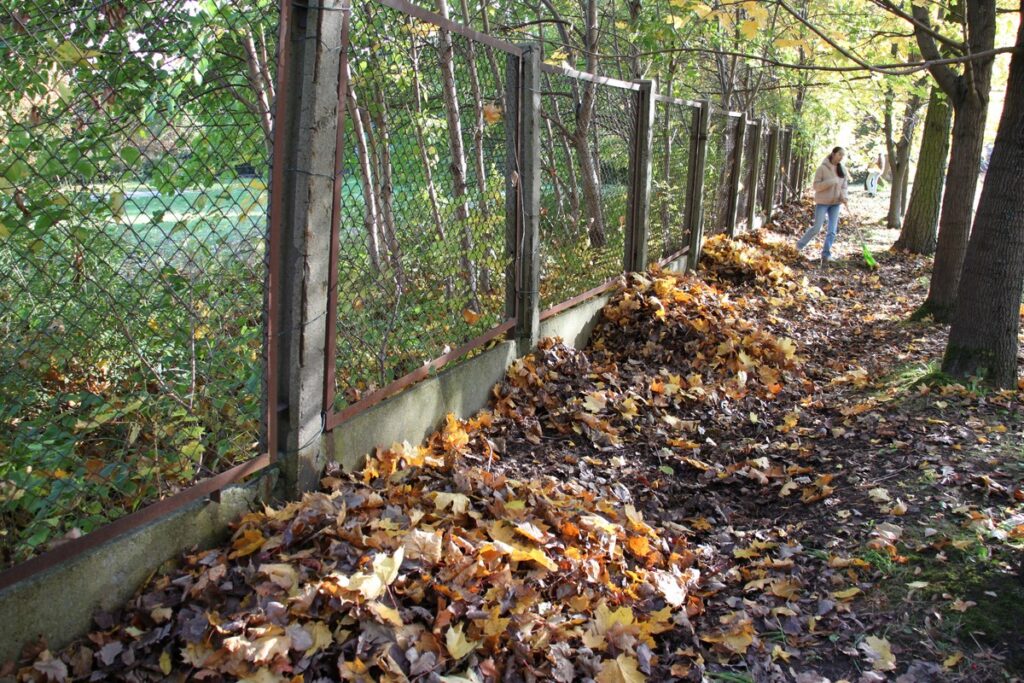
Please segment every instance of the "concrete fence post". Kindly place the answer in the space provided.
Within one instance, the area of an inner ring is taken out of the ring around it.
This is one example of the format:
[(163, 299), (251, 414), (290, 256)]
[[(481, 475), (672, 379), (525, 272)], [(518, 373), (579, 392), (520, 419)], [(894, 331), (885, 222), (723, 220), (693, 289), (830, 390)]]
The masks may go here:
[(726, 228), (729, 238), (736, 238), (739, 218), (738, 214), (740, 193), (740, 188), (744, 156), (746, 125), (746, 118), (743, 114), (737, 121), (734, 136), (734, 150), (732, 167), (729, 176), (728, 200), (726, 216)]
[(637, 117), (631, 149), (629, 176), (630, 180), (629, 193), (627, 198), (626, 233), (624, 256), (624, 271), (629, 272), (644, 271), (647, 266), (648, 256), (647, 252), (652, 180), (652, 153), (656, 84), (654, 80), (639, 81), (640, 90), (635, 92)]
[(540, 157), (540, 48), (531, 44), (522, 44), (522, 57), (509, 55), (507, 62), (506, 100), (508, 109), (506, 113), (506, 128), (509, 170), (506, 176), (506, 243), (513, 258), (506, 281), (506, 299), (509, 316), (515, 318), (514, 337), (519, 355), (524, 355), (535, 347), (539, 339), (540, 315), (540, 239), (539, 235), (541, 166)]
[(767, 220), (771, 218), (775, 205), (775, 196), (777, 173), (777, 165), (779, 146), (779, 128), (772, 125), (769, 134), (766, 168), (765, 190), (763, 198), (763, 210)]
[(278, 139), (283, 149), (275, 151), (275, 163), (283, 164), (283, 185), (275, 190), (279, 196), (281, 221), (280, 278), (276, 310), (279, 331), (277, 393), (281, 407), (277, 442), (287, 495), (296, 496), (317, 486), (325, 459), (323, 444), (325, 377), (326, 364), (335, 362), (325, 353), (332, 224), (332, 206), (338, 136), (339, 88), (342, 67), (343, 29), (349, 18), (343, 0), (323, 0), (314, 8), (294, 4), (290, 36), (292, 55), (284, 99), (286, 129)]
[(783, 205), (787, 204), (790, 198), (791, 189), (790, 184), (791, 177), (790, 172), (790, 165), (792, 158), (792, 129), (783, 129), (783, 144), (780, 167), (781, 195), (780, 204)]
[(748, 198), (746, 208), (746, 214), (747, 230), (753, 230), (755, 226), (757, 213), (757, 191), (759, 180), (759, 170), (761, 153), (763, 124), (762, 120), (755, 120), (748, 127), (748, 135), (752, 136), (751, 162), (748, 180)]
[(689, 172), (686, 212), (686, 225), (689, 232), (689, 248), (687, 256), (687, 269), (695, 271), (698, 265), (703, 238), (703, 216), (704, 212), (703, 201), (705, 168), (710, 118), (710, 101), (704, 99), (692, 113)]

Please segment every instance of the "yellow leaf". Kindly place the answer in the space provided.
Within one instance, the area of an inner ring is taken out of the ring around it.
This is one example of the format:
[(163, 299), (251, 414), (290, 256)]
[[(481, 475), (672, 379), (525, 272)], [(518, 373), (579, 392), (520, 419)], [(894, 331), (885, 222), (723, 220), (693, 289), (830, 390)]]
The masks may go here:
[(741, 23), (739, 29), (744, 38), (751, 40), (755, 38), (758, 32), (759, 28), (758, 22), (755, 20), (746, 20)]
[(159, 660), (159, 665), (160, 669), (165, 676), (170, 674), (172, 669), (172, 661), (170, 653), (165, 650), (161, 654)]
[(283, 563), (281, 564), (261, 564), (258, 569), (259, 573), (266, 575), (269, 580), (276, 585), (286, 590), (293, 588), (298, 584), (298, 573), (292, 565)]
[(468, 435), (460, 422), (453, 413), (449, 413), (446, 417), (446, 423), (442, 433), (442, 441), (445, 448), (449, 450), (456, 450), (466, 446), (469, 440)]
[(963, 653), (957, 652), (947, 657), (943, 662), (943, 666), (948, 669), (951, 669), (956, 667), (964, 657)]
[(514, 561), (532, 561), (550, 571), (557, 571), (558, 565), (539, 548), (531, 548), (527, 549), (514, 547), (509, 557)]
[(330, 629), (324, 621), (316, 621), (311, 623), (306, 624), (303, 628), (310, 636), (313, 644), (305, 651), (305, 655), (311, 655), (321, 650), (325, 650), (334, 643), (334, 637)]
[(402, 563), (404, 559), (404, 548), (399, 547), (393, 556), (389, 556), (381, 554), (376, 555), (373, 561), (374, 572), (387, 587), (396, 580)]
[(756, 558), (760, 556), (760, 554), (758, 550), (752, 548), (748, 548), (744, 549), (737, 548), (733, 550), (733, 556), (738, 559), (745, 559)]
[(273, 632), (256, 640), (253, 644), (253, 661), (256, 663), (268, 663), (277, 657), (286, 657), (288, 652), (291, 647), (292, 639), (286, 634)]
[(685, 27), (687, 23), (685, 19), (677, 15), (671, 14), (665, 17), (665, 22), (673, 28), (679, 30)]
[(837, 591), (832, 594), (833, 597), (839, 600), (849, 600), (861, 592), (860, 588), (855, 587), (854, 587), (840, 591)]
[(788, 662), (792, 655), (793, 654), (783, 649), (780, 645), (776, 644), (773, 649), (771, 655), (773, 662), (781, 659), (785, 662)]
[(479, 641), (468, 641), (463, 632), (464, 625), (461, 623), (452, 627), (447, 631), (445, 639), (446, 647), (450, 655), (457, 660), (461, 659), (475, 650), (479, 646)]
[(414, 529), (405, 537), (404, 548), (406, 556), (411, 560), (425, 560), (430, 563), (437, 564), (442, 560), (442, 531), (429, 531)]
[(637, 659), (621, 654), (614, 660), (607, 660), (603, 662), (602, 667), (596, 679), (600, 683), (643, 683), (647, 678), (639, 671)]
[(873, 636), (867, 636), (859, 647), (865, 654), (871, 664), (873, 669), (879, 671), (888, 671), (896, 668), (896, 661), (891, 649), (891, 645), (886, 639)]
[(466, 323), (470, 325), (473, 325), (477, 323), (481, 317), (480, 313), (469, 308), (465, 308), (462, 312), (462, 316)]
[(234, 559), (238, 557), (243, 557), (252, 554), (262, 547), (266, 539), (258, 529), (247, 529), (233, 541), (234, 551), (229, 555), (229, 559)]
[(798, 583), (792, 580), (781, 580), (771, 584), (770, 592), (776, 596), (788, 600), (794, 600), (799, 592), (800, 586)]
[(627, 546), (634, 555), (640, 558), (646, 558), (650, 553), (650, 547), (648, 539), (646, 537), (638, 536), (631, 536), (627, 542)]
[(587, 394), (583, 404), (586, 409), (592, 413), (600, 413), (606, 407), (607, 399), (603, 393), (594, 391)]
[(631, 420), (638, 415), (637, 405), (633, 398), (627, 398), (621, 403), (620, 411), (623, 417), (628, 420)]
[(453, 514), (464, 514), (467, 510), (471, 500), (464, 494), (443, 492), (438, 492), (434, 498), (434, 502), (436, 510), (443, 510), (451, 506)]
[(500, 107), (492, 103), (485, 103), (482, 108), (483, 118), (488, 125), (494, 125), (500, 122), (502, 118), (502, 111)]
[(381, 623), (390, 624), (400, 628), (405, 625), (398, 611), (379, 602), (373, 602), (368, 605), (371, 612), (381, 620)]

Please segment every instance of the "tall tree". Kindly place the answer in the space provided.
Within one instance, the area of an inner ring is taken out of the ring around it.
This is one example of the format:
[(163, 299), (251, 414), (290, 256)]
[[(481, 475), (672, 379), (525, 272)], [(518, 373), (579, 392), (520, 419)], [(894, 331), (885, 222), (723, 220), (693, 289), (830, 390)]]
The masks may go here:
[[(1024, 285), (1024, 176), (1024, 21), (1020, 22), (1011, 64), (1004, 108), (963, 267), (962, 282), (957, 299), (943, 365), (944, 372), (960, 377), (980, 376), (998, 387), (1015, 387), (1016, 379), (1021, 296)], [(1019, 11), (1024, 20), (1024, 0)]]
[[(909, 17), (897, 6), (888, 0), (880, 3), (912, 21), (916, 40), (922, 56), (929, 61), (929, 71), (947, 96), (954, 112), (950, 158), (945, 183), (947, 195), (961, 199), (943, 203), (940, 216), (938, 242), (928, 297), (918, 312), (918, 316), (930, 314), (939, 322), (948, 322), (954, 305), (970, 230), (988, 106), (994, 57), (991, 52), (994, 46), (996, 26), (996, 0), (977, 0), (959, 1), (950, 8), (951, 19), (961, 26), (965, 38), (961, 41), (950, 39), (933, 28), (929, 6), (915, 4)], [(943, 61), (943, 52), (964, 56), (976, 55), (964, 63), (960, 74)]]
[(951, 121), (951, 110), (941, 89), (934, 85), (931, 91), (913, 186), (902, 230), (893, 248), (919, 254), (931, 254), (935, 250), (939, 214), (943, 195), (943, 185), (948, 156)]
[(912, 143), (922, 104), (922, 98), (916, 93), (912, 93), (906, 102), (898, 138), (893, 124), (894, 94), (892, 88), (888, 88), (886, 98), (884, 124), (889, 165), (892, 170), (891, 192), (886, 226), (893, 231), (901, 228), (905, 201), (906, 182), (908, 178)]

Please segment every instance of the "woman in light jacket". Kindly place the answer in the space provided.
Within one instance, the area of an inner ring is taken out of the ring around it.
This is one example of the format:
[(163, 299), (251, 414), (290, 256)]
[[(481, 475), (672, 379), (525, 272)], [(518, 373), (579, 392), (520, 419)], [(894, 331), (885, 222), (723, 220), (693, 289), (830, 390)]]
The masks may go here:
[(831, 248), (835, 239), (838, 225), (840, 205), (847, 205), (848, 174), (841, 164), (845, 151), (840, 147), (835, 147), (818, 168), (814, 176), (813, 185), (816, 206), (813, 226), (807, 230), (797, 243), (797, 249), (802, 251), (817, 235), (827, 217), (828, 225), (820, 262), (825, 265), (832, 260)]

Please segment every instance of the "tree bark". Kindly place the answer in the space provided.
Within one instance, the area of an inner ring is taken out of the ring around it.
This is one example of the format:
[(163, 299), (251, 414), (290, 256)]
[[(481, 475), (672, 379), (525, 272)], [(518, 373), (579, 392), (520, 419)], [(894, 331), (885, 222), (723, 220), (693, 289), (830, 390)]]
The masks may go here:
[[(459, 104), (454, 72), (454, 49), (450, 31), (443, 27), (439, 29), (439, 52), (442, 75), (442, 89), (447, 119), (449, 147), (451, 158), (450, 169), (452, 176), (452, 188), (455, 218), (462, 232), (460, 242), (461, 252), (460, 259), (469, 290), (469, 304), (472, 309), (479, 310), (477, 279), (476, 269), (471, 257), (474, 242), (469, 218), (465, 152), (463, 142)], [(447, 0), (437, 0), (439, 14), (447, 20), (449, 15)]]
[(353, 134), (356, 141), (358, 162), (364, 203), (364, 228), (366, 232), (368, 243), (368, 252), (373, 269), (377, 272), (381, 270), (380, 249), (379, 220), (376, 200), (377, 196), (366, 132), (360, 112), (355, 90), (350, 85), (346, 103), (353, 128)]
[(899, 230), (902, 226), (905, 198), (909, 173), (910, 155), (914, 132), (916, 127), (922, 102), (920, 96), (912, 94), (905, 106), (899, 139), (895, 138), (892, 116), (893, 112), (893, 95), (890, 89), (886, 97), (885, 126), (888, 155), (892, 170), (892, 176), (887, 225), (889, 230)]
[[(1017, 50), (1012, 57), (1004, 107), (972, 234), (964, 261), (962, 279), (964, 286), (959, 290), (943, 364), (943, 371), (958, 377), (979, 376), (998, 387), (1013, 388), (1016, 384), (1021, 295), (1024, 284), (1024, 191), (1024, 20), (1019, 27), (1016, 43)], [(1020, 12), (1024, 19), (1024, 1)]]
[(957, 201), (943, 202), (940, 214), (940, 225), (936, 253), (928, 296), (922, 307), (921, 314), (931, 314), (937, 322), (949, 322), (958, 289), (962, 265), (969, 237), (982, 148), (988, 97), (983, 103), (971, 98), (965, 99), (959, 108), (955, 108), (950, 159), (946, 177), (946, 196), (956, 197)]
[[(596, 85), (592, 82), (588, 81), (583, 84), (581, 97), (578, 106), (573, 144), (576, 151), (579, 165), (589, 240), (592, 248), (602, 248), (606, 242), (606, 235), (600, 191), (600, 182), (594, 155), (591, 150), (589, 138), (593, 124), (593, 117), (596, 100)], [(585, 43), (587, 71), (597, 75), (598, 21), (596, 0), (587, 0), (585, 19)]]
[[(956, 299), (962, 266), (970, 233), (990, 90), (993, 57), (973, 59), (964, 64), (964, 72), (959, 75), (946, 64), (933, 64), (928, 69), (946, 94), (954, 111), (951, 149), (945, 184), (947, 197), (956, 197), (958, 201), (944, 201), (941, 208), (937, 248), (928, 296), (914, 317), (930, 315), (938, 322), (949, 322)], [(995, 0), (971, 0), (966, 2), (965, 25), (968, 52), (975, 54), (990, 50), (994, 47), (996, 6)], [(928, 60), (937, 60), (943, 57), (930, 33), (922, 27), (931, 27), (928, 7), (914, 5), (913, 14), (918, 23), (915, 27), (915, 35), (923, 57)]]
[(935, 252), (939, 212), (942, 204), (943, 186), (948, 156), (951, 121), (951, 110), (941, 90), (936, 85), (931, 91), (916, 172), (902, 231), (893, 249), (919, 254), (930, 254)]
[(410, 31), (410, 51), (412, 62), (412, 75), (415, 110), (409, 114), (414, 126), (415, 134), (420, 153), (420, 157), (424, 170), (428, 196), (436, 232), (440, 240), (445, 240), (446, 235), (440, 212), (438, 196), (433, 176), (432, 163), (429, 156), (427, 143), (423, 125), (424, 114), (422, 88), (419, 76), (419, 48), (416, 42), (417, 38), (414, 32)]

